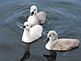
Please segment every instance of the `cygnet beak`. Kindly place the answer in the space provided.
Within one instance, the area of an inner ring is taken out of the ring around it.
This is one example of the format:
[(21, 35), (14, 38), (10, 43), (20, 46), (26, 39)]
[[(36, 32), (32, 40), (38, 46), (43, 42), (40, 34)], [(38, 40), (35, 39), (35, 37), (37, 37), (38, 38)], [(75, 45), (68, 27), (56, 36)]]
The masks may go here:
[(24, 28), (26, 28), (26, 26), (21, 27)]
[(33, 11), (30, 13), (31, 17), (34, 13), (34, 11)]

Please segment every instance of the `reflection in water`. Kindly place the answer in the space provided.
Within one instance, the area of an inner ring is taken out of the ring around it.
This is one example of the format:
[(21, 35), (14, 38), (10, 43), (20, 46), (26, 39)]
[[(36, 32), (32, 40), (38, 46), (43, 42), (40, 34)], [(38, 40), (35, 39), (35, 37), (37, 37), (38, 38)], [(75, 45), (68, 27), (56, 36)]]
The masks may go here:
[(50, 55), (42, 55), (47, 58), (48, 61), (56, 61), (57, 52), (55, 51), (51, 51), (53, 50), (49, 51)]
[(24, 53), (20, 59), (20, 61), (24, 61), (30, 58), (30, 44), (29, 44), (22, 42), (22, 45), (24, 49)]

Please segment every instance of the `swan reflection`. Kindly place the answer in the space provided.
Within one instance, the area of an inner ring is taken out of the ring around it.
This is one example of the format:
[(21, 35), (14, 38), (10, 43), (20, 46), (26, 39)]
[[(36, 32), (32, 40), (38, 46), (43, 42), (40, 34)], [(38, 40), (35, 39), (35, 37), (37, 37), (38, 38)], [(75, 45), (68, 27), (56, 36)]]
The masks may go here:
[(20, 59), (20, 61), (24, 61), (28, 59), (29, 59), (31, 54), (30, 53), (30, 44), (22, 42), (22, 45), (24, 49), (24, 53)]
[(53, 50), (49, 51), (50, 55), (42, 55), (46, 58), (47, 58), (48, 61), (56, 61), (57, 53), (56, 51), (51, 51)]

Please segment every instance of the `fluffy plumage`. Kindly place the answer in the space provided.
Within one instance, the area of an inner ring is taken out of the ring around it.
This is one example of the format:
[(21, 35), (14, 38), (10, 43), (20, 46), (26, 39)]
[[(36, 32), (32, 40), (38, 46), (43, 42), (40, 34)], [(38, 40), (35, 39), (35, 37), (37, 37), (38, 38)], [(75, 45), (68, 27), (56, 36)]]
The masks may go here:
[(37, 8), (34, 4), (33, 6), (31, 6), (30, 10), (30, 14), (32, 14), (28, 17), (27, 21), (33, 26), (37, 24), (44, 24), (46, 19), (46, 13), (43, 11), (37, 12)]
[(24, 25), (24, 29), (22, 37), (22, 41), (28, 43), (30, 43), (38, 39), (42, 36), (43, 28), (41, 25), (36, 25), (32, 27), (31, 26), (28, 22), (25, 22)]
[(71, 50), (71, 49), (76, 47), (79, 46), (80, 41), (77, 39), (64, 38), (62, 38), (58, 39), (58, 34), (54, 31), (49, 31), (48, 35), (46, 36), (49, 38), (49, 42), (44, 46), (49, 50), (55, 50), (64, 51)]

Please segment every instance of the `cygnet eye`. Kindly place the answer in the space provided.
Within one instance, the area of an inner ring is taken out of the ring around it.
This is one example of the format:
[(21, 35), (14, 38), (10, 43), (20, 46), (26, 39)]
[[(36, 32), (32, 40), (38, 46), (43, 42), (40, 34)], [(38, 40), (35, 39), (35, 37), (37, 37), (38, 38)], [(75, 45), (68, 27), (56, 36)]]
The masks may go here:
[(36, 11), (36, 9), (33, 10)]
[(27, 24), (26, 26), (28, 26)]
[(52, 35), (54, 36), (56, 34), (53, 33)]
[(31, 27), (33, 27), (32, 25)]
[(51, 35), (48, 36), (51, 37)]

